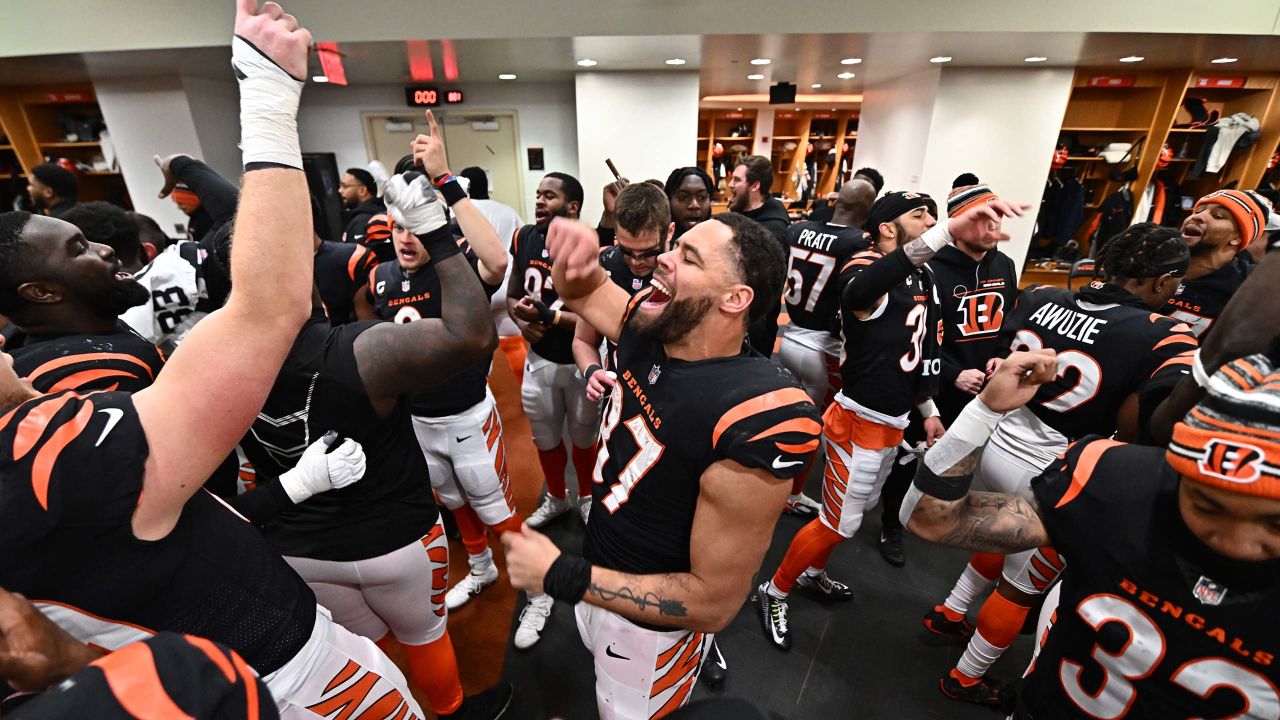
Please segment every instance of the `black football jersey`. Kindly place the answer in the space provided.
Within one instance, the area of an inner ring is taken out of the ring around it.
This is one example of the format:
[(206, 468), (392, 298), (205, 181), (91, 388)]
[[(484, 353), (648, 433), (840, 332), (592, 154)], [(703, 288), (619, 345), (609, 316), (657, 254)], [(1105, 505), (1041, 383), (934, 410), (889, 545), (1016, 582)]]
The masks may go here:
[(14, 370), (19, 376), (29, 379), (37, 390), (48, 393), (63, 390), (92, 391), (96, 390), (136, 392), (150, 386), (164, 364), (163, 356), (157, 347), (120, 321), (113, 333), (100, 335), (79, 334), (39, 340), (28, 337), (17, 337), (4, 348), (14, 358)]
[(259, 485), (292, 468), (307, 447), (331, 430), (362, 443), (367, 460), (365, 477), (350, 486), (321, 493), (297, 505), (287, 507), (264, 524), (262, 531), (280, 554), (332, 561), (355, 561), (383, 555), (415, 541), (429, 531), (439, 516), (429, 483), (429, 471), (412, 429), (407, 399), (401, 399), (387, 417), (380, 416), (369, 401), (356, 365), (354, 345), (360, 334), (382, 321), (360, 321), (331, 328), (326, 318), (314, 315), (301, 330), (263, 407), (240, 446), (255, 468)]
[[(887, 293), (887, 300), (866, 320), (858, 320), (852, 308), (842, 308), (844, 347), (844, 356), (841, 368), (844, 396), (865, 407), (888, 416), (904, 416), (915, 406), (924, 381), (929, 378), (936, 380), (940, 364), (937, 338), (940, 334), (937, 305), (931, 275), (927, 268), (920, 267)], [(840, 286), (855, 281), (861, 271), (884, 256), (874, 248), (856, 254), (842, 269)]]
[(640, 276), (635, 274), (625, 260), (620, 247), (616, 245), (612, 245), (601, 250), (600, 257), (600, 264), (606, 271), (611, 281), (623, 289), (632, 296), (649, 287), (651, 275)]
[(1280, 604), (1280, 562), (1236, 562), (1215, 554), (1188, 530), (1178, 510), (1178, 474), (1164, 462), (1164, 450), (1091, 437), (1080, 441), (1031, 483), (1053, 546), (1067, 558), (1055, 621), (1021, 693), (1022, 703), (1036, 720), (1067, 718), (1280, 718), (1280, 666), (1276, 663), (1280, 634), (1274, 615)]
[[(552, 310), (562, 309), (563, 305), (552, 285), (552, 262), (546, 247), (546, 230), (541, 226), (535, 224), (522, 227), (513, 237), (511, 252), (518, 275), (526, 296), (540, 300)], [(543, 359), (559, 364), (573, 364), (572, 347), (573, 332), (557, 327), (550, 327), (540, 342), (531, 344), (530, 349)]]
[(315, 283), (325, 310), (332, 324), (342, 324), (354, 320), (354, 298), (359, 288), (367, 282), (371, 272), (378, 263), (377, 257), (367, 246), (353, 242), (345, 243), (324, 241), (316, 252), (314, 260), (314, 275)]
[[(369, 293), (376, 313), (381, 319), (404, 323), (425, 318), (440, 318), (442, 314), (441, 282), (433, 264), (429, 263), (410, 275), (395, 261), (379, 265), (370, 276)], [(430, 389), (413, 393), (410, 399), (411, 414), (422, 417), (441, 417), (457, 414), (481, 402), (485, 398), (490, 361), (484, 360), (461, 372), (449, 381)], [(472, 269), (478, 273), (478, 259), (468, 247), (465, 253)], [(491, 299), (499, 286), (480, 282), (487, 296)]]
[(239, 653), (261, 674), (273, 672), (294, 656), (308, 640), (315, 620), (315, 599), (310, 589), (255, 529), (208, 492), (198, 491), (187, 503), (174, 529), (162, 540), (143, 542), (133, 536), (132, 518), (142, 492), (148, 444), (130, 393), (96, 393), (85, 396), (66, 391), (28, 400), (0, 421), (0, 586), (25, 595), (57, 623), (80, 640), (112, 650), (160, 631), (189, 633), (225, 644)]
[(202, 638), (172, 633), (162, 633), (100, 658), (76, 672), (72, 677), (27, 700), (13, 713), (3, 715), (8, 720), (53, 720), (67, 718), (82, 720), (135, 720), (144, 705), (158, 716), (167, 707), (175, 711), (167, 717), (206, 720), (274, 720), (279, 717), (274, 700), (265, 684), (239, 656), (225, 647)]
[(1189, 325), (1196, 337), (1202, 337), (1221, 314), (1236, 291), (1246, 280), (1253, 266), (1242, 257), (1238, 256), (1225, 266), (1209, 274), (1193, 280), (1186, 280), (1167, 304), (1164, 313)]
[[(641, 337), (625, 325), (618, 343), (618, 378), (602, 420), (602, 446), (594, 475), (591, 521), (587, 526), (584, 554), (593, 564), (634, 574), (690, 571), (690, 537), (703, 473), (716, 461), (731, 460), (750, 468), (762, 468), (784, 479), (800, 473), (819, 442), (821, 422), (818, 410), (789, 373), (768, 359), (748, 351), (741, 355), (690, 362), (667, 357), (661, 344)], [(647, 293), (632, 299), (632, 309)]]
[(1115, 431), (1118, 412), (1130, 395), (1169, 391), (1181, 376), (1188, 374), (1197, 343), (1188, 325), (1149, 311), (1135, 295), (1109, 287), (1070, 291), (1061, 288), (1033, 285), (1024, 290), (1005, 323), (1004, 333), (1012, 350), (1051, 348), (1057, 352), (1060, 373), (1056, 380), (1041, 386), (1027, 408), (1040, 420), (1070, 440), (1089, 434), (1111, 435)]
[(842, 271), (854, 254), (870, 248), (871, 242), (870, 235), (861, 229), (825, 222), (804, 221), (788, 227), (786, 239), (789, 254), (787, 283), (784, 299), (791, 323), (806, 330), (829, 331), (834, 327), (833, 320), (840, 307), (840, 296)]

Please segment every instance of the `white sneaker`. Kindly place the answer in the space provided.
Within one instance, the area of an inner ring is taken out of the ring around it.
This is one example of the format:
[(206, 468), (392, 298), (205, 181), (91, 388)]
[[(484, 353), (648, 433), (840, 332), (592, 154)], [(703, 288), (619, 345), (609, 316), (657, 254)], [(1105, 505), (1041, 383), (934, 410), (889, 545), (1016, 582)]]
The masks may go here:
[(547, 494), (538, 508), (526, 519), (526, 523), (532, 528), (539, 528), (559, 516), (570, 511), (573, 507), (573, 503), (568, 498), (559, 499)]
[(582, 518), (584, 525), (588, 522), (591, 509), (592, 499), (591, 497), (587, 497), (578, 499), (578, 510)]
[(545, 593), (530, 597), (519, 618), (519, 625), (514, 636), (514, 646), (519, 649), (526, 649), (531, 647), (539, 641), (541, 633), (546, 623), (554, 603), (553, 598)]
[(446, 593), (445, 602), (447, 609), (453, 611), (463, 606), (472, 598), (496, 582), (499, 574), (496, 565), (491, 562), (478, 572), (474, 567), (471, 572)]

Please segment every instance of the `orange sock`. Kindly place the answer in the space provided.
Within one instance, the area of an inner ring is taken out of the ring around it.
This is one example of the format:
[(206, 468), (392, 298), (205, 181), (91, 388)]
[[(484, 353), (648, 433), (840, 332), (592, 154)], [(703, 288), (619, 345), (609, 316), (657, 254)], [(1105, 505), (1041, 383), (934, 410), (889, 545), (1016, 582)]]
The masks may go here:
[(517, 385), (521, 385), (523, 380), (524, 366), (527, 353), (527, 348), (521, 335), (499, 338), (499, 346), (509, 366), (516, 378)]
[(398, 644), (393, 635), (389, 632), (374, 642), (384, 653), (390, 657), (393, 647)]
[(981, 552), (976, 552), (971, 556), (970, 565), (985, 578), (990, 581), (994, 581), (999, 578), (1004, 564), (1005, 556), (1000, 554)]
[(574, 446), (572, 450), (572, 461), (577, 478), (579, 498), (590, 498), (592, 494), (592, 480), (597, 457), (597, 446), (594, 445), (588, 448), (581, 448)]
[(545, 477), (548, 493), (558, 499), (563, 500), (566, 496), (566, 489), (565, 472), (568, 460), (567, 453), (563, 444), (562, 444), (549, 451), (538, 450), (538, 458)]
[(470, 555), (477, 555), (483, 553), (488, 547), (488, 542), (485, 533), (485, 526), (471, 506), (463, 505), (452, 512), (466, 551)]
[[(845, 540), (842, 536), (827, 527), (819, 520), (813, 520), (797, 533), (772, 580), (774, 587), (783, 592), (788, 593), (792, 590), (798, 577), (810, 566), (825, 566), (825, 562), (836, 545)], [(819, 562), (823, 565), (814, 565)]]
[(456, 656), (447, 630), (441, 638), (433, 642), (418, 646), (404, 645), (411, 681), (426, 694), (433, 712), (438, 715), (452, 713), (460, 707), (463, 701), (463, 692), (459, 677)]
[(520, 533), (523, 525), (523, 519), (517, 512), (512, 516), (498, 524), (490, 526), (491, 531), (498, 537), (501, 538), (502, 534), (506, 532), (511, 532)]
[(991, 645), (1002, 648), (1010, 646), (1023, 626), (1030, 609), (1015, 603), (997, 592), (993, 592), (983, 604), (977, 617), (977, 629)]

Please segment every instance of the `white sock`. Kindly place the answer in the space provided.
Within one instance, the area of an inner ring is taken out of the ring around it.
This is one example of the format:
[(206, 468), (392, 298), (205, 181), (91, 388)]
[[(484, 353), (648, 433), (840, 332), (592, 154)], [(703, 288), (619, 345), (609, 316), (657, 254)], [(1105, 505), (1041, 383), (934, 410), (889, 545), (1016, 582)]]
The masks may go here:
[(983, 638), (980, 632), (975, 632), (968, 644), (956, 667), (962, 674), (972, 678), (980, 678), (984, 676), (994, 662), (1000, 658), (1007, 647), (996, 647)]
[(805, 573), (807, 576), (816, 578), (823, 573), (825, 568), (818, 568), (810, 566), (806, 569)]
[(492, 549), (487, 547), (482, 553), (474, 554), (469, 554), (469, 565), (473, 574), (482, 574), (488, 570), (493, 564)]
[(967, 564), (964, 570), (944, 603), (945, 607), (961, 614), (965, 614), (978, 595), (987, 593), (996, 581), (988, 579), (976, 570), (972, 564)]
[(778, 589), (771, 579), (766, 585), (765, 592), (771, 597), (778, 600), (787, 600), (788, 594)]

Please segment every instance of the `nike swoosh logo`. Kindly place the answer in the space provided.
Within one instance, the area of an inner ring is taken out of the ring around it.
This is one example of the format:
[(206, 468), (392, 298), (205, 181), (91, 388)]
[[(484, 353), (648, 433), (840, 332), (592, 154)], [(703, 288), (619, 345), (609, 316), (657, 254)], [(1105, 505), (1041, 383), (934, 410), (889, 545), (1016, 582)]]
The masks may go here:
[(724, 659), (722, 654), (719, 650), (718, 645), (713, 642), (712, 647), (716, 650), (717, 659), (716, 664), (723, 670), (727, 670), (727, 665)]
[(365, 237), (363, 234), (353, 234), (352, 238), (356, 241), (358, 241)]
[(610, 657), (629, 661), (630, 658), (620, 655), (612, 651), (612, 645), (606, 647), (606, 655)]
[(456, 442), (460, 443), (463, 442), (471, 437), (469, 434), (468, 436), (458, 437), (456, 438)]
[(779, 470), (794, 466), (803, 464), (803, 461), (796, 461), (782, 462), (782, 458), (780, 454), (772, 461), (772, 467)]
[(108, 419), (107, 423), (95, 444), (95, 447), (100, 446), (103, 441), (116, 425), (122, 418), (124, 414), (123, 410), (118, 408), (104, 408), (97, 411), (107, 415)]

